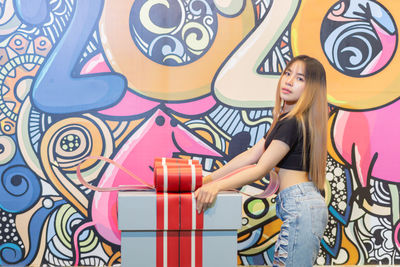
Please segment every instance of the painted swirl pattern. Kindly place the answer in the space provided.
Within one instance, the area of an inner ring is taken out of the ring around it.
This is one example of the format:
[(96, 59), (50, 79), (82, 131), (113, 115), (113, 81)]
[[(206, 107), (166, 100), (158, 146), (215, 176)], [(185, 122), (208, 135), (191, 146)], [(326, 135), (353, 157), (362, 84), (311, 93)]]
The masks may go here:
[(328, 12), (321, 26), (321, 44), (325, 54), (332, 66), (343, 74), (354, 77), (363, 77), (372, 75), (384, 69), (392, 59), (396, 50), (397, 42), (397, 30), (393, 19), (388, 11), (378, 3), (371, 1), (365, 1), (358, 0), (354, 1), (341, 1), (335, 4)]
[(217, 31), (217, 15), (214, 7), (212, 9), (212, 1), (208, 0), (193, 0), (189, 1), (177, 0), (148, 0), (150, 1), (140, 0), (133, 3), (130, 15), (130, 24), (131, 36), (139, 50), (150, 59), (162, 65), (175, 66), (188, 64), (195, 61), (205, 54), (212, 45)]

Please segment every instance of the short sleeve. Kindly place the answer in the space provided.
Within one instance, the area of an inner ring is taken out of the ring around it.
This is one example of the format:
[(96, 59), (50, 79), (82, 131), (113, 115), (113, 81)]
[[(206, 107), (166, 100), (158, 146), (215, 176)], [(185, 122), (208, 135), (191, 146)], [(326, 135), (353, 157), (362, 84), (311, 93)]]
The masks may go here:
[(299, 131), (298, 124), (296, 118), (292, 117), (294, 118), (288, 118), (284, 119), (277, 124), (276, 129), (275, 136), (274, 134), (273, 140), (279, 140), (285, 143), (291, 148), (295, 145), (298, 140), (299, 135)]

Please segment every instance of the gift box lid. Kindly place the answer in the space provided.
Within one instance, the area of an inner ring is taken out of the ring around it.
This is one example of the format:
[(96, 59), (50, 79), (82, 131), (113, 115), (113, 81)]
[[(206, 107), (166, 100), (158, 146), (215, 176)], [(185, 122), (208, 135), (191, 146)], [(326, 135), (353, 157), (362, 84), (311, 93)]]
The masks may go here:
[[(118, 226), (121, 231), (153, 231), (157, 230), (157, 196), (155, 192), (125, 191), (121, 191), (118, 195)], [(234, 192), (219, 192), (213, 206), (208, 209), (204, 212), (203, 227), (204, 230), (227, 230), (240, 229), (241, 227), (242, 213), (242, 205), (241, 194)]]

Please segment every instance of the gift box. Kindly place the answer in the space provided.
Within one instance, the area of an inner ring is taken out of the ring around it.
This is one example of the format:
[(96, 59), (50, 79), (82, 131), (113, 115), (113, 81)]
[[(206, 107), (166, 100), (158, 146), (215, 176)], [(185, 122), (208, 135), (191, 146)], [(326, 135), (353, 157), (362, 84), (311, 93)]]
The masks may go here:
[(118, 198), (118, 224), (121, 231), (121, 257), (123, 266), (160, 267), (187, 267), (237, 266), (237, 231), (241, 226), (241, 196), (236, 193), (225, 192), (218, 195), (214, 205), (205, 212), (198, 213), (196, 209), (196, 201), (193, 194), (202, 184), (202, 167), (198, 161), (178, 159), (157, 158), (154, 165), (154, 191), (145, 192), (135, 191), (120, 192)]
[(159, 192), (139, 192), (131, 191), (119, 192), (118, 199), (118, 225), (121, 232), (121, 252), (122, 266), (159, 267), (163, 266), (174, 267), (190, 267), (237, 266), (237, 231), (241, 226), (241, 195), (233, 192), (221, 192), (217, 197), (214, 205), (199, 215), (196, 210), (194, 192), (168, 193), (157, 190)]

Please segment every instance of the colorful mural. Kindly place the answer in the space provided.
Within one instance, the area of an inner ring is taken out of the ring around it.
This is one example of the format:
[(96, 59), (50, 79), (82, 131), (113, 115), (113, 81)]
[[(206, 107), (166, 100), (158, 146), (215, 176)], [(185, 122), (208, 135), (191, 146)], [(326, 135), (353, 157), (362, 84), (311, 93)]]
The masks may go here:
[[(330, 216), (316, 264), (400, 264), (400, 180), (399, 171), (400, 161), (396, 154), (400, 149), (400, 93), (398, 39), (398, 27), (400, 19), (400, 2), (385, 0), (286, 0), (130, 0), (122, 1), (100, 0), (0, 0), (0, 265), (66, 266), (71, 265), (97, 266), (121, 264), (120, 233), (117, 226), (116, 193), (93, 192), (80, 184), (76, 176), (76, 166), (88, 155), (109, 157), (151, 183), (153, 159), (160, 156), (198, 159), (202, 163), (205, 173), (214, 170), (262, 138), (271, 124), (275, 90), (280, 73), (292, 56), (307, 54), (320, 59), (327, 71), (330, 110), (329, 131), (329, 149), (325, 195)], [(238, 233), (238, 265), (271, 265), (274, 247), (281, 221), (275, 216), (275, 196), (265, 199), (243, 198), (242, 228)], [(87, 181), (100, 186), (116, 186), (136, 183), (116, 168), (99, 161), (89, 160), (82, 165), (82, 173)], [(269, 176), (241, 189), (248, 193), (257, 193), (267, 185)]]

